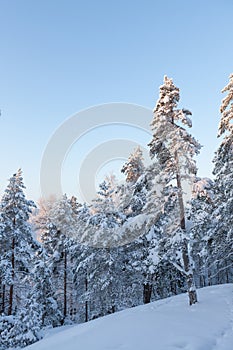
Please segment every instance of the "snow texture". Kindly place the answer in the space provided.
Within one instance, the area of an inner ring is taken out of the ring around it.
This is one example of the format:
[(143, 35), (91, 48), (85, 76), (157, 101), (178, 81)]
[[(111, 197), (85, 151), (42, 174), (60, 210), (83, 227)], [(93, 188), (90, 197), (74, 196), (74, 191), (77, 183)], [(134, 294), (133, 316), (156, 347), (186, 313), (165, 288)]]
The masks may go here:
[(199, 302), (191, 307), (188, 304), (186, 295), (180, 295), (157, 301), (153, 303), (126, 310), (83, 324), (71, 327), (60, 327), (47, 334), (44, 339), (26, 348), (32, 350), (48, 350), (52, 349), (61, 350), (74, 350), (78, 349), (83, 350), (171, 350), (233, 350), (233, 284), (228, 284), (203, 288), (198, 291)]

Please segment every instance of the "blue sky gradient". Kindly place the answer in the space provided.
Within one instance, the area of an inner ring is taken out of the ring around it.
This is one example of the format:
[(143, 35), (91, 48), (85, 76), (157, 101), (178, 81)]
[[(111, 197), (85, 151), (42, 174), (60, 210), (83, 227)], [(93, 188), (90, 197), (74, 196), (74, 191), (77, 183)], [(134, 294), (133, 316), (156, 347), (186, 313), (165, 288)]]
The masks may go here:
[[(138, 104), (152, 109), (158, 97), (159, 88), (165, 74), (172, 78), (181, 91), (181, 106), (190, 109), (193, 114), (193, 135), (197, 137), (203, 146), (198, 162), (200, 176), (210, 176), (212, 168), (211, 161), (219, 142), (216, 137), (219, 118), (219, 108), (222, 97), (221, 90), (228, 81), (228, 77), (233, 70), (232, 24), (233, 2), (229, 0), (201, 0), (136, 1), (123, 1), (29, 0), (0, 0), (0, 42), (1, 48), (0, 63), (0, 105), (2, 112), (0, 120), (0, 155), (1, 159), (0, 188), (1, 194), (7, 184), (7, 180), (18, 167), (22, 167), (29, 196), (36, 200), (39, 196), (39, 176), (41, 159), (47, 143), (53, 133), (65, 119), (80, 110), (98, 104), (112, 102), (128, 102)], [(73, 160), (77, 159), (77, 170), (80, 159), (74, 155)], [(67, 191), (65, 183), (63, 191)]]

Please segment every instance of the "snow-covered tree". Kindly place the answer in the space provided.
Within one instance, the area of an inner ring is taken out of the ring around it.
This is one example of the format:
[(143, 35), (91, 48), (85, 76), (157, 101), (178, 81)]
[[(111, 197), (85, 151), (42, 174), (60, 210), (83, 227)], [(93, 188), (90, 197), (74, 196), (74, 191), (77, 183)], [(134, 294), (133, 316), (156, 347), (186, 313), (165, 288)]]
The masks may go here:
[(208, 178), (199, 178), (197, 177), (194, 182), (192, 192), (192, 197), (188, 204), (186, 211), (189, 229), (189, 234), (191, 237), (192, 250), (191, 248), (192, 257), (194, 264), (195, 279), (198, 287), (202, 287), (207, 286), (213, 283), (211, 276), (217, 272), (213, 270), (212, 261), (213, 263), (212, 240), (212, 234), (215, 224), (215, 220), (212, 220), (212, 213), (215, 205), (214, 190), (214, 184), (212, 180)]
[(230, 81), (222, 91), (223, 93), (227, 93), (226, 97), (223, 99), (220, 107), (221, 117), (219, 128), (218, 137), (224, 137), (215, 155), (214, 162), (215, 188), (215, 208), (212, 214), (212, 219), (215, 223), (212, 233), (212, 243), (213, 253), (215, 256), (215, 264), (222, 277), (225, 270), (226, 278), (223, 280), (219, 279), (219, 282), (229, 282), (229, 273), (231, 273), (231, 280), (232, 278), (233, 254), (232, 250), (233, 244), (233, 175), (232, 171), (233, 163), (233, 74), (231, 74), (229, 78)]
[(55, 286), (53, 282), (53, 278), (52, 265), (50, 261), (49, 257), (46, 253), (45, 249), (41, 246), (36, 255), (33, 263), (33, 267), (31, 271), (31, 289), (28, 295), (28, 303), (29, 305), (34, 303), (38, 313), (37, 317), (40, 328), (52, 326), (53, 327), (61, 325), (62, 315), (59, 309), (56, 299), (53, 297), (56, 295), (56, 291)]
[(41, 236), (42, 242), (46, 250), (49, 257), (48, 262), (52, 271), (52, 280), (55, 287), (56, 291), (54, 296), (63, 315), (62, 323), (67, 322), (69, 318), (70, 300), (72, 293), (71, 291), (73, 278), (72, 271), (69, 267), (71, 258), (70, 251), (73, 242), (72, 237), (75, 233), (75, 222), (74, 215), (70, 200), (69, 201), (65, 194), (61, 199), (55, 202), (49, 212), (46, 225)]
[(15, 319), (14, 326), (9, 330), (8, 335), (8, 342), (10, 348), (16, 348), (20, 347), (22, 348), (28, 345), (32, 344), (42, 338), (40, 332), (42, 324), (41, 323), (41, 312), (39, 305), (35, 299), (30, 297), (30, 292), (27, 299), (25, 299), (25, 303), (20, 309)]
[(155, 164), (151, 165), (153, 166), (144, 167), (144, 170), (134, 183), (127, 182), (118, 187), (117, 190), (120, 197), (119, 206), (125, 214), (127, 218), (134, 217), (142, 214), (146, 205), (148, 197), (148, 194), (153, 186), (153, 181), (157, 170)]
[(46, 226), (48, 221), (49, 215), (49, 213), (52, 207), (56, 201), (56, 197), (50, 197), (49, 199), (41, 198), (37, 201), (37, 207), (32, 213), (30, 220), (31, 221), (36, 233), (36, 236), (37, 240), (41, 241), (41, 235), (43, 235), (45, 230), (46, 230)]
[(1, 283), (5, 286), (4, 299), (1, 304), (4, 304), (3, 312), (9, 315), (15, 314), (16, 310), (23, 298), (23, 292), (27, 289), (26, 278), (30, 270), (32, 260), (38, 245), (34, 237), (30, 223), (28, 221), (32, 210), (35, 206), (34, 202), (26, 199), (24, 192), (25, 187), (23, 182), (21, 169), (10, 178), (10, 181), (3, 195), (0, 205), (0, 236), (4, 243), (2, 250), (1, 261), (1, 266), (5, 266), (1, 274)]
[(128, 182), (132, 184), (134, 184), (142, 174), (144, 170), (143, 157), (142, 151), (140, 147), (138, 146), (130, 156), (128, 159), (128, 160), (123, 166), (121, 172), (125, 174), (126, 176), (126, 182)]
[(86, 245), (98, 247), (106, 247), (119, 245), (121, 237), (117, 234), (120, 227), (125, 219), (124, 213), (119, 209), (118, 205), (115, 200), (115, 192), (114, 188), (112, 188), (111, 184), (105, 181), (99, 185), (99, 189), (97, 198), (93, 200), (92, 204), (90, 208), (91, 214), (86, 222), (86, 224), (81, 227), (79, 231), (82, 230), (81, 237), (81, 243)]
[(8, 185), (3, 195), (0, 205), (0, 231), (1, 247), (0, 267), (1, 273), (1, 281), (2, 287), (1, 302), (0, 302), (3, 315), (0, 319), (0, 323), (2, 324), (4, 329), (2, 333), (2, 349), (11, 347), (24, 346), (32, 343), (39, 339), (39, 331), (41, 324), (39, 318), (39, 310), (37, 310), (38, 304), (34, 302), (34, 298), (29, 301), (28, 296), (31, 289), (31, 273), (35, 257), (39, 247), (39, 243), (35, 240), (35, 236), (29, 221), (30, 214), (35, 206), (34, 202), (27, 200), (24, 193), (25, 185), (24, 187), (21, 169), (11, 177)]
[[(160, 95), (154, 110), (154, 117), (151, 124), (153, 135), (152, 141), (149, 144), (151, 157), (156, 157), (161, 168), (160, 180), (161, 192), (164, 199), (167, 198), (174, 203), (173, 210), (169, 212), (173, 216), (173, 221), (168, 224), (170, 232), (167, 236), (170, 247), (170, 252), (174, 251), (170, 256), (174, 265), (186, 274), (189, 296), (189, 300), (191, 305), (197, 301), (197, 297), (193, 278), (192, 265), (190, 260), (188, 238), (186, 229), (184, 203), (183, 194), (183, 185), (184, 181), (192, 181), (193, 177), (197, 171), (194, 156), (199, 153), (200, 145), (188, 132), (185, 127), (191, 127), (192, 123), (190, 118), (191, 112), (185, 109), (178, 109), (177, 107), (180, 97), (179, 89), (174, 85), (172, 80), (165, 76), (164, 83), (160, 88)], [(176, 257), (174, 247), (178, 247), (179, 244), (180, 248), (177, 260)]]
[(233, 75), (232, 73), (229, 77), (229, 83), (222, 89), (222, 93), (228, 92), (227, 96), (223, 99), (220, 108), (220, 113), (222, 114), (219, 126), (219, 128), (218, 137), (226, 133), (224, 132), (228, 132), (231, 136), (233, 133), (233, 126), (232, 122), (233, 118)]

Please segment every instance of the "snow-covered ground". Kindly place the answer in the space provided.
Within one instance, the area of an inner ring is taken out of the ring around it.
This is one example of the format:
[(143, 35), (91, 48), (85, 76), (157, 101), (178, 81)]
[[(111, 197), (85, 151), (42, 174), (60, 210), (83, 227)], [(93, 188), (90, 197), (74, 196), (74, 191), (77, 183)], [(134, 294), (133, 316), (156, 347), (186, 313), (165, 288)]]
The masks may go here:
[(38, 350), (143, 350), (177, 350), (181, 349), (186, 350), (233, 350), (233, 284), (229, 284), (204, 288), (198, 291), (199, 302), (190, 308), (188, 301), (187, 295), (181, 295), (162, 300), (149, 304), (130, 309), (114, 314), (80, 325), (69, 327), (61, 327), (54, 330), (51, 334), (47, 334), (43, 340), (28, 347), (25, 349)]

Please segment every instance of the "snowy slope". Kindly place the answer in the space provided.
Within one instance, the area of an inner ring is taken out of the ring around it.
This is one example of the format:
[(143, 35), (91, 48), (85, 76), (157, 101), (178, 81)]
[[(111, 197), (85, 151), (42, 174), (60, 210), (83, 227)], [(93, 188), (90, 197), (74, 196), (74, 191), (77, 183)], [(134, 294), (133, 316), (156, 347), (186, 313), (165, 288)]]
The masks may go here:
[(188, 300), (187, 295), (181, 295), (162, 300), (146, 305), (127, 310), (92, 321), (88, 323), (70, 327), (61, 327), (56, 330), (54, 334), (47, 335), (43, 340), (28, 347), (25, 349), (38, 350), (131, 350), (176, 350), (180, 349), (187, 350), (233, 350), (233, 284), (229, 284), (204, 288), (198, 291), (199, 303), (191, 307), (188, 306)]

